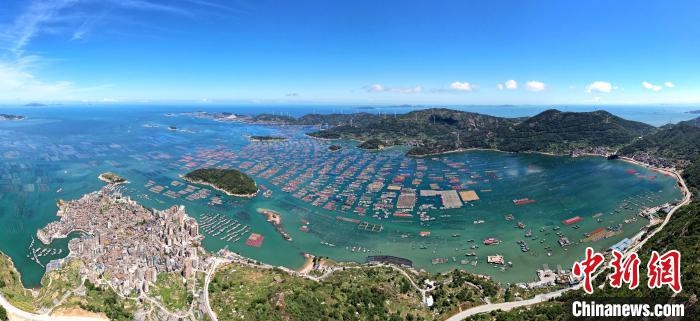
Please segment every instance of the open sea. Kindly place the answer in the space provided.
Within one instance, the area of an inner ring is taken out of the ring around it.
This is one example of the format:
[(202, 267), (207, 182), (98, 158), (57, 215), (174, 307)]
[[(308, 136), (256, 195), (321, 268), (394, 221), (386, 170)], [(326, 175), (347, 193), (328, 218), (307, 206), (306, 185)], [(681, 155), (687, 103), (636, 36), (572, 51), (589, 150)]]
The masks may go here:
[[(104, 185), (96, 177), (104, 171), (113, 171), (130, 180), (123, 191), (146, 206), (162, 209), (178, 204), (186, 205), (188, 214), (199, 219), (205, 247), (213, 252), (223, 247), (266, 263), (294, 268), (301, 266), (305, 252), (341, 260), (364, 262), (368, 255), (392, 255), (410, 259), (415, 267), (437, 272), (457, 268), (494, 277), (498, 282), (534, 281), (535, 271), (543, 266), (569, 268), (588, 245), (601, 250), (637, 233), (648, 221), (636, 215), (643, 208), (681, 199), (681, 194), (672, 178), (629, 163), (594, 157), (571, 158), (533, 154), (514, 154), (486, 151), (475, 151), (421, 159), (404, 157), (404, 148), (392, 148), (377, 153), (355, 149), (356, 142), (332, 142), (346, 147), (334, 153), (328, 150), (330, 142), (311, 139), (304, 135), (311, 127), (253, 125), (198, 118), (188, 113), (196, 111), (225, 111), (241, 114), (273, 113), (300, 116), (307, 113), (356, 112), (405, 113), (416, 107), (358, 109), (347, 106), (121, 106), (0, 107), (0, 113), (28, 116), (24, 121), (0, 121), (0, 250), (12, 257), (26, 287), (38, 286), (48, 261), (67, 256), (67, 238), (43, 247), (35, 238), (36, 230), (56, 219), (56, 200), (77, 198)], [(178, 177), (193, 169), (208, 166), (242, 169), (270, 193), (247, 199), (225, 196), (203, 186), (191, 186)], [(625, 118), (645, 122), (656, 126), (693, 118), (691, 106), (573, 106), (557, 108), (566, 111), (587, 111), (604, 109)], [(480, 198), (455, 209), (440, 209), (442, 202), (439, 196), (421, 196), (421, 190), (473, 190)], [(453, 108), (505, 117), (531, 116), (547, 108), (531, 106), (470, 106)], [(281, 213), (283, 229), (294, 239), (288, 242), (257, 210), (264, 207)], [(250, 143), (246, 135), (280, 135), (291, 138), (283, 143)], [(486, 256), (499, 254), (513, 267), (486, 264)], [(252, 232), (265, 236), (261, 247), (247, 246), (245, 242)], [(585, 234), (618, 231), (600, 240), (587, 240)], [(559, 232), (573, 243), (566, 247), (558, 246)], [(396, 209), (400, 195), (413, 209)], [(568, 226), (561, 221), (578, 215), (583, 220)], [(497, 245), (484, 245), (482, 240), (493, 237), (502, 241)], [(517, 206), (512, 200), (526, 198), (536, 202)], [(525, 240), (530, 250), (522, 252), (518, 240)], [(32, 253), (40, 254), (35, 262)]]

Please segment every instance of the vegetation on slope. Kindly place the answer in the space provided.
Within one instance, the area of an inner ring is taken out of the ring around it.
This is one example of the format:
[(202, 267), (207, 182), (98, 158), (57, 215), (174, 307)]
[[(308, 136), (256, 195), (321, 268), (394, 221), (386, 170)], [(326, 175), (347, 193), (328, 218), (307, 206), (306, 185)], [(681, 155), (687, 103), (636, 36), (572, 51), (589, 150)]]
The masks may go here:
[(258, 190), (254, 180), (245, 174), (237, 170), (233, 169), (202, 168), (193, 171), (185, 175), (184, 177), (189, 180), (196, 183), (206, 183), (211, 185), (228, 193), (236, 195), (249, 195), (257, 193)]
[(547, 110), (497, 134), (498, 140), (496, 148), (507, 151), (546, 151), (565, 152), (576, 148), (605, 146), (610, 147), (620, 146), (629, 142), (652, 131), (653, 127), (643, 123), (626, 120), (604, 111), (599, 111), (582, 113), (562, 112), (555, 110)]
[(675, 124), (663, 126), (653, 133), (645, 136), (637, 140), (621, 149), (620, 153), (626, 155), (633, 155), (637, 153), (650, 153), (657, 156), (680, 161), (682, 166), (688, 162), (700, 157), (700, 117), (696, 119)]
[(33, 301), (33, 298), (30, 291), (24, 288), (21, 282), (19, 274), (14, 267), (10, 258), (4, 254), (0, 253), (0, 291), (5, 298), (12, 304), (17, 307), (26, 311), (32, 312), (36, 311), (36, 307)]
[(174, 311), (186, 310), (193, 301), (193, 295), (187, 288), (180, 273), (159, 273), (156, 281), (151, 291), (159, 296), (160, 300), (167, 309)]
[[(359, 267), (335, 272), (327, 278), (319, 282), (291, 275), (278, 269), (266, 270), (233, 263), (219, 270), (210, 283), (210, 299), (213, 308), (221, 320), (438, 320), (458, 310), (481, 304), (481, 296), (485, 294), (496, 295), (498, 292), (495, 284), (462, 271), (455, 271), (434, 277), (437, 287), (430, 293), (435, 299), (435, 304), (430, 309), (421, 304), (422, 296), (402, 274), (388, 267)], [(413, 276), (420, 285), (426, 275), (421, 277)], [(483, 291), (470, 285), (467, 281), (477, 284), (482, 287)]]
[(379, 150), (385, 147), (386, 143), (379, 139), (373, 138), (365, 141), (358, 145), (358, 148), (369, 150)]
[(97, 287), (87, 280), (85, 281), (86, 293), (84, 299), (80, 303), (81, 308), (91, 312), (101, 313), (105, 313), (110, 320), (117, 321), (129, 321), (134, 319), (134, 306), (127, 304), (111, 289), (104, 289)]
[(282, 119), (284, 123), (303, 125), (326, 125), (332, 127), (308, 134), (313, 137), (329, 139), (345, 138), (359, 140), (374, 146), (380, 140), (384, 146), (399, 145), (410, 145), (409, 155), (422, 155), (445, 152), (465, 148), (493, 148), (513, 152), (526, 151), (565, 152), (584, 147), (620, 147), (652, 131), (653, 126), (620, 118), (604, 111), (576, 113), (548, 110), (529, 118), (505, 118), (440, 108), (414, 111), (399, 115), (381, 115), (365, 113), (321, 115), (307, 115), (298, 119), (289, 117)]

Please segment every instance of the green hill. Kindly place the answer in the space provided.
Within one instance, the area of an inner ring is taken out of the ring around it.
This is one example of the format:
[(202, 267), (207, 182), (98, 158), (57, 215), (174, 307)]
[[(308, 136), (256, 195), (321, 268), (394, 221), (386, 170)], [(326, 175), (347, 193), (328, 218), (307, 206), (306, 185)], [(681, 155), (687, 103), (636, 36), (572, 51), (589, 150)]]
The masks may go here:
[[(565, 153), (577, 148), (598, 147), (619, 147), (653, 131), (655, 127), (642, 123), (623, 119), (604, 111), (574, 113), (555, 110), (548, 110), (529, 118), (505, 118), (447, 109), (437, 109), (433, 108), (396, 115), (380, 115), (364, 113), (345, 115), (309, 115), (292, 121), (298, 124), (325, 124), (335, 127), (310, 133), (312, 137), (332, 139), (342, 138), (359, 140), (365, 142), (378, 139), (384, 146), (399, 145), (410, 145), (409, 155), (422, 155), (445, 152), (463, 148), (492, 148), (507, 151), (535, 151)], [(377, 145), (375, 140), (372, 145)]]
[(626, 155), (631, 155), (642, 152), (652, 153), (657, 156), (680, 161), (688, 162), (700, 157), (700, 117), (693, 120), (681, 122), (677, 124), (663, 126), (654, 132), (639, 139), (621, 149), (620, 153)]
[(185, 175), (184, 178), (195, 183), (203, 183), (211, 185), (216, 188), (224, 191), (230, 194), (237, 195), (249, 195), (257, 193), (258, 189), (254, 180), (245, 174), (237, 170), (233, 169), (202, 168), (193, 171)]

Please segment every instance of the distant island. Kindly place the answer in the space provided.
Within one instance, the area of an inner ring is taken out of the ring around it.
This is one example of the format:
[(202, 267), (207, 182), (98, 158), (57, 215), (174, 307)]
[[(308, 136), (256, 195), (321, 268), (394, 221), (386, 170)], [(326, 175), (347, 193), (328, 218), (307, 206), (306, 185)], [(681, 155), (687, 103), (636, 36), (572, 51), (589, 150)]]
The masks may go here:
[(0, 114), (0, 120), (24, 120), (25, 118), (25, 116), (16, 115), (6, 114)]
[(336, 151), (342, 149), (342, 146), (336, 145), (331, 145), (327, 148), (331, 151)]
[(28, 107), (40, 107), (47, 106), (46, 104), (38, 103), (28, 103), (23, 106)]
[(251, 136), (248, 138), (252, 141), (257, 142), (264, 142), (262, 141), (269, 142), (267, 141), (275, 142), (284, 141), (288, 140), (288, 138), (280, 136), (269, 136), (265, 135), (267, 136)]
[(232, 169), (200, 168), (202, 169), (197, 169), (183, 176), (183, 178), (189, 182), (211, 186), (216, 189), (225, 192), (227, 195), (243, 197), (252, 197), (256, 195), (258, 191), (257, 185), (253, 179), (247, 175), (237, 170)]
[(106, 172), (99, 175), (98, 178), (103, 181), (109, 184), (122, 184), (127, 182), (128, 181), (124, 178), (112, 172)]
[(695, 110), (691, 111), (687, 111), (686, 113), (693, 114), (700, 114), (700, 110)]

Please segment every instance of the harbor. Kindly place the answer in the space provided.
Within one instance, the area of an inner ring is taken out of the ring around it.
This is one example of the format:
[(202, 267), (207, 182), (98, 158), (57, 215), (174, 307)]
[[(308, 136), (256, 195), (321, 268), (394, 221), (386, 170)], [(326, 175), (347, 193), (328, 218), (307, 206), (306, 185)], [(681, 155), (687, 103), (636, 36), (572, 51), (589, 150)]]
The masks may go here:
[[(203, 246), (210, 251), (226, 248), (256, 260), (293, 268), (304, 263), (303, 252), (337, 259), (365, 262), (367, 254), (408, 258), (414, 267), (436, 272), (458, 268), (510, 282), (532, 279), (542, 264), (567, 266), (580, 257), (585, 245), (603, 250), (638, 233), (649, 223), (663, 217), (663, 205), (675, 203), (681, 196), (672, 178), (636, 165), (594, 157), (573, 158), (532, 154), (518, 155), (488, 151), (476, 151), (418, 158), (405, 157), (405, 148), (396, 147), (377, 152), (368, 152), (355, 148), (355, 141), (332, 141), (343, 148), (332, 152), (328, 148), (331, 142), (309, 138), (303, 134), (314, 128), (222, 123), (176, 114), (169, 116), (156, 115), (145, 124), (135, 124), (123, 138), (104, 137), (105, 144), (75, 139), (71, 145), (54, 142), (51, 137), (32, 138), (32, 143), (19, 141), (6, 149), (0, 187), (22, 198), (4, 198), (8, 204), (24, 204), (25, 215), (42, 212), (42, 218), (28, 227), (17, 221), (9, 224), (9, 235), (17, 235), (25, 245), (24, 250), (9, 254), (30, 272), (22, 274), (36, 280), (48, 262), (65, 256), (68, 252), (36, 251), (36, 261), (29, 246), (33, 233), (21, 234), (56, 219), (55, 200), (77, 198), (104, 185), (94, 177), (106, 171), (117, 173), (130, 182), (122, 185), (123, 192), (148, 207), (163, 209), (173, 205), (184, 205), (200, 224)], [(185, 182), (181, 175), (202, 167), (237, 169), (252, 177), (262, 191), (252, 199), (229, 197), (207, 186)], [(252, 142), (244, 135), (279, 136), (290, 137), (286, 141)], [(508, 265), (487, 264), (487, 257), (500, 254)], [(281, 223), (263, 213), (258, 209), (265, 209), (279, 215)], [(488, 246), (482, 242), (489, 237), (499, 240)], [(167, 131), (170, 124), (188, 131)], [(125, 120), (117, 118), (112, 121), (120, 127)], [(70, 176), (76, 172), (84, 173), (85, 178)]]

